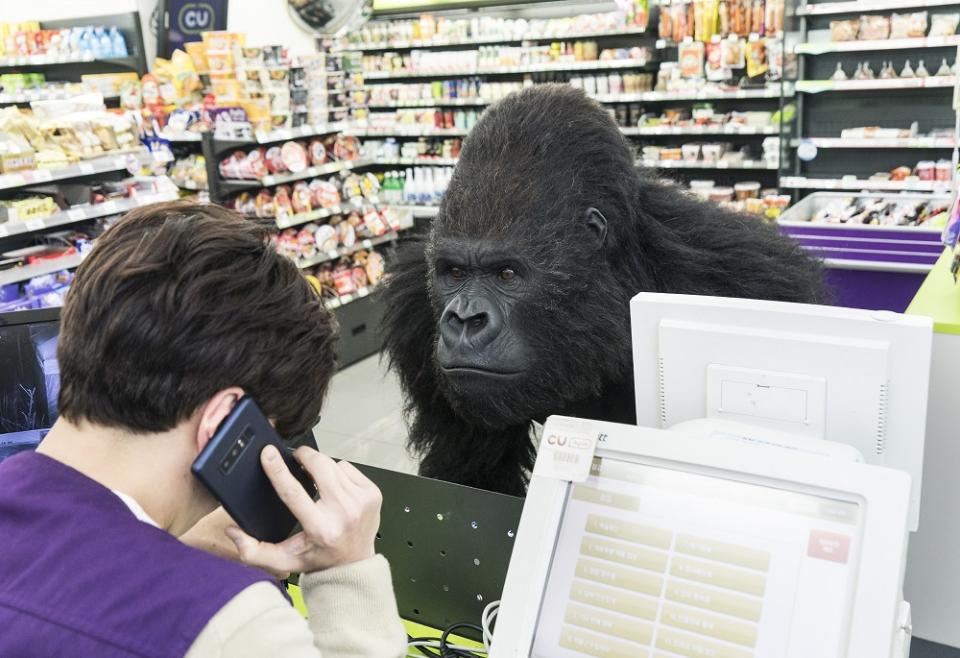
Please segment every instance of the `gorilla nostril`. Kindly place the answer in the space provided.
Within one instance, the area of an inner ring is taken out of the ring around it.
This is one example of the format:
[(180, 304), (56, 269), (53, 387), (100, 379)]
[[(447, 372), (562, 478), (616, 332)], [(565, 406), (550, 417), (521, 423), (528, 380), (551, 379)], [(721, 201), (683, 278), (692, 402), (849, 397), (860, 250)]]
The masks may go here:
[(475, 330), (481, 328), (486, 322), (486, 317), (482, 315), (474, 316), (467, 321), (467, 323), (470, 328)]

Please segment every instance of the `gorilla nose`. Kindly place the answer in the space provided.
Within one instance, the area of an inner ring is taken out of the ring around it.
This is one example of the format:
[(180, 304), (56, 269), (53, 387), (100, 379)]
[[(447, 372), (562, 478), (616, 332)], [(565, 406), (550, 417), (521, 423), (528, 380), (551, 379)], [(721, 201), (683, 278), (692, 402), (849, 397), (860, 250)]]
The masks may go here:
[(457, 296), (445, 308), (440, 321), (440, 334), (446, 348), (452, 351), (472, 351), (481, 349), (493, 341), (502, 329), (502, 316), (491, 303), (481, 298), (467, 298), (463, 296)]

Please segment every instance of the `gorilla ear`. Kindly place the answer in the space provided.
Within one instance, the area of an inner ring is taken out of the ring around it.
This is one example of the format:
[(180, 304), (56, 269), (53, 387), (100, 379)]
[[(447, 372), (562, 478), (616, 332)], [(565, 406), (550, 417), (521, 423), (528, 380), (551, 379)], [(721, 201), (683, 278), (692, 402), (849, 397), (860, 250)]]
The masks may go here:
[(607, 233), (607, 221), (603, 214), (596, 208), (591, 207), (586, 210), (585, 217), (586, 225), (595, 235), (599, 245), (604, 245)]

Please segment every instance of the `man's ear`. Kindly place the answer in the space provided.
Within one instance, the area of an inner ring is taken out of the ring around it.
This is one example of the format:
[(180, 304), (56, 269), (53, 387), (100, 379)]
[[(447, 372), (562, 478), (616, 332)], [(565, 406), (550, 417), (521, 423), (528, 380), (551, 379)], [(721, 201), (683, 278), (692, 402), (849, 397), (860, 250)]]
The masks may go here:
[(200, 410), (200, 417), (197, 430), (196, 443), (198, 455), (203, 450), (225, 418), (244, 394), (243, 388), (231, 387), (219, 391), (212, 396)]
[(603, 214), (596, 208), (590, 206), (585, 213), (585, 221), (587, 226), (595, 235), (599, 245), (605, 244), (607, 233), (607, 221)]

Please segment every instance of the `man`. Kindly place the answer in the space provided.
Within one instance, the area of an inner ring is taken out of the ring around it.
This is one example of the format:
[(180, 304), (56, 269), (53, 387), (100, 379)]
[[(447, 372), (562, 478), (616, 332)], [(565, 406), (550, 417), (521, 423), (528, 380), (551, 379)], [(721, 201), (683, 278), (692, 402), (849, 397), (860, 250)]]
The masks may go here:
[(107, 232), (79, 269), (63, 310), (58, 354), (61, 376), (58, 419), (36, 453), (20, 454), (0, 463), (0, 656), (7, 658), (217, 657), (398, 656), (405, 652), (405, 635), (398, 616), (387, 561), (373, 552), (381, 499), (377, 488), (353, 467), (302, 447), (294, 454), (316, 482), (321, 496), (315, 504), (301, 488), (274, 449), (264, 450), (260, 461), (279, 494), (305, 530), (280, 544), (259, 543), (235, 527), (226, 528), (243, 561), (274, 573), (299, 572), (310, 624), (290, 606), (278, 584), (264, 571), (219, 558), (176, 540), (219, 504), (190, 472), (191, 464), (241, 395), (250, 394), (283, 437), (303, 435), (315, 423), (334, 368), (335, 321), (292, 262), (276, 254), (264, 229), (221, 207), (176, 202), (149, 206), (131, 212)]

